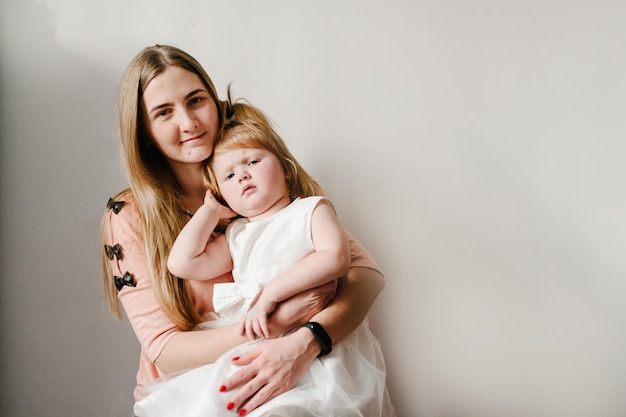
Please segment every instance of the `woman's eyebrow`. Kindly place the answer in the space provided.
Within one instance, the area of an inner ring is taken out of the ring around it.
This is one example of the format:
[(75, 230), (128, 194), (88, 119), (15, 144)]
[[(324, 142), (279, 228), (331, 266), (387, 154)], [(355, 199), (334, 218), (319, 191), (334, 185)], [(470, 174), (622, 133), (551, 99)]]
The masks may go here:
[(189, 99), (190, 98), (198, 93), (207, 93), (206, 90), (199, 88), (192, 91), (185, 96), (185, 99)]
[[(159, 110), (163, 108), (169, 107), (173, 105), (174, 104), (169, 102), (167, 103), (160, 104), (156, 106), (154, 106), (151, 110), (150, 108), (149, 114), (153, 113), (155, 110)], [(186, 100), (192, 97), (198, 93), (206, 93), (206, 90), (199, 88), (190, 92), (186, 95), (185, 96), (185, 100)]]

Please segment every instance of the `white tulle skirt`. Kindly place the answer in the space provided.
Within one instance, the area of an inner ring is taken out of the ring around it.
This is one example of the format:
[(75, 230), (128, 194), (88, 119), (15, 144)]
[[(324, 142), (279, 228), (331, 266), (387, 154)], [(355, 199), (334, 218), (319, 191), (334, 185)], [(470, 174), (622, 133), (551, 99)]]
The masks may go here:
[[(386, 374), (384, 360), (379, 342), (372, 334), (366, 319), (357, 329), (335, 346), (330, 354), (313, 362), (310, 368), (295, 387), (245, 415), (252, 417), (394, 417), (395, 413), (386, 388)], [(261, 341), (252, 341), (229, 350), (214, 363), (191, 370), (167, 380), (147, 387), (148, 396), (134, 404), (134, 414), (139, 417), (222, 417), (232, 417), (237, 415), (235, 411), (228, 411), (226, 406), (234, 392), (221, 393), (218, 389), (225, 379), (239, 368), (230, 361)]]

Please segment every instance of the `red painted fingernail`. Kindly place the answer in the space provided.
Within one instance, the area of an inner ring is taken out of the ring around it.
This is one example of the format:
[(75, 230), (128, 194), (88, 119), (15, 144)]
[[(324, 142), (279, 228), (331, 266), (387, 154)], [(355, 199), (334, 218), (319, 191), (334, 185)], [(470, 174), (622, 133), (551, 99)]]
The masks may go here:
[(229, 402), (226, 407), (227, 407), (228, 410), (232, 410), (234, 408), (235, 404), (233, 402)]
[(237, 361), (241, 358), (238, 356), (236, 356), (232, 358), (232, 361)]
[(245, 416), (247, 414), (247, 410), (245, 409), (240, 409), (239, 412), (239, 416)]
[(220, 392), (225, 392), (227, 389), (228, 388), (224, 385), (221, 385), (219, 389)]

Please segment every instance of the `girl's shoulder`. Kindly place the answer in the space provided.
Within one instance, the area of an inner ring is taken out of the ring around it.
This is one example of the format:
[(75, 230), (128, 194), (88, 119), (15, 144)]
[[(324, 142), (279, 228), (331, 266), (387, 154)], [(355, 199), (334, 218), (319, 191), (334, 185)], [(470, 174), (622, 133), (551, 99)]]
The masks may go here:
[(330, 205), (330, 201), (325, 197), (321, 196), (308, 196), (310, 197), (297, 198), (290, 204), (294, 207), (299, 206), (310, 207), (314, 208), (315, 207), (322, 201), (328, 202)]

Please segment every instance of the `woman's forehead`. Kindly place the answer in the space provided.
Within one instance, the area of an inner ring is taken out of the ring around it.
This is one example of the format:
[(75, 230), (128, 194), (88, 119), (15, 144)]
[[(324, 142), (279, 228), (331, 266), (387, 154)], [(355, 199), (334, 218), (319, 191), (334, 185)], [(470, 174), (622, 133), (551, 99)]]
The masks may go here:
[(143, 92), (143, 99), (149, 109), (151, 105), (156, 105), (186, 98), (191, 93), (196, 90), (206, 91), (204, 84), (198, 75), (195, 73), (177, 66), (168, 66), (163, 72), (153, 78)]

